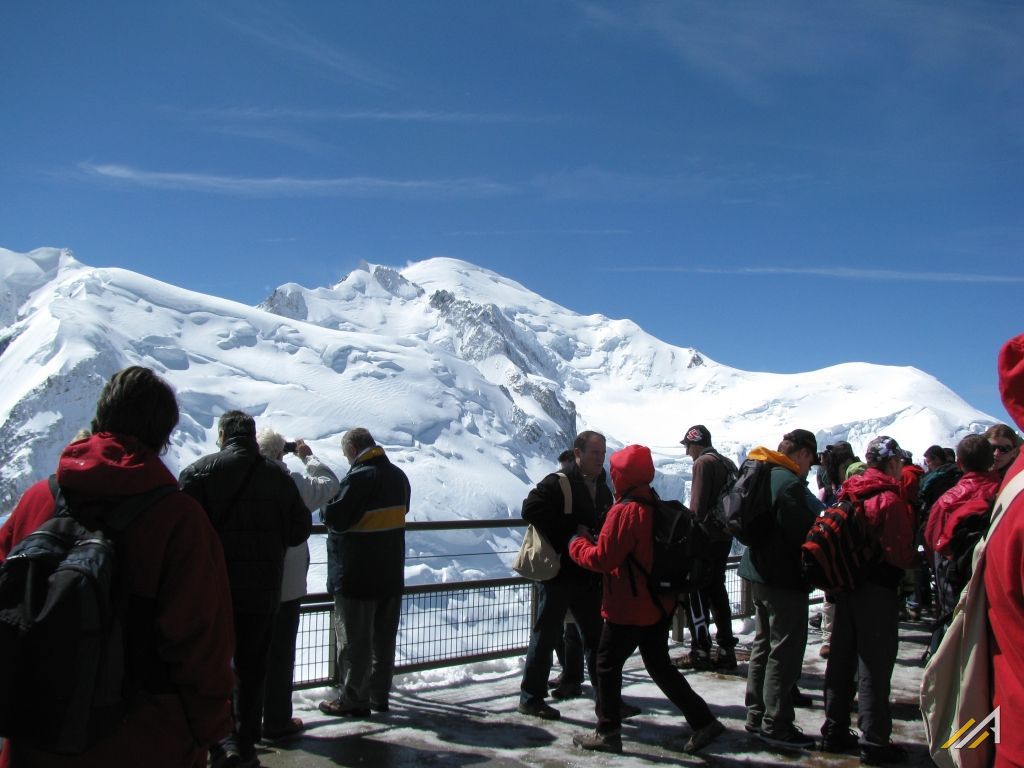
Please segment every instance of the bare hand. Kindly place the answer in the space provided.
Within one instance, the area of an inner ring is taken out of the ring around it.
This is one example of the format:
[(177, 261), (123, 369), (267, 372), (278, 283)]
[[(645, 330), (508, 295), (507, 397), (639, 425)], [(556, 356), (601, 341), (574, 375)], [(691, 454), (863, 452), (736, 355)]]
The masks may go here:
[(295, 454), (301, 459), (304, 460), (312, 455), (312, 451), (303, 439), (295, 440), (296, 444)]

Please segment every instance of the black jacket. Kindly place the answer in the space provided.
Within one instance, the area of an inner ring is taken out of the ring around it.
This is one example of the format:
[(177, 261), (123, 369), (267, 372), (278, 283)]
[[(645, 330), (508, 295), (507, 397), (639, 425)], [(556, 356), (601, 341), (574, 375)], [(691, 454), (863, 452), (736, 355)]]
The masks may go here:
[(530, 492), (522, 505), (522, 518), (537, 528), (561, 556), (561, 565), (556, 580), (567, 579), (600, 579), (600, 575), (580, 568), (568, 555), (568, 542), (577, 532), (577, 526), (582, 524), (593, 531), (595, 535), (600, 531), (607, 513), (614, 501), (603, 469), (597, 480), (596, 504), (592, 500), (584, 479), (575, 463), (566, 473), (572, 493), (572, 510), (570, 515), (564, 514), (564, 498), (557, 472), (547, 475)]
[(182, 490), (194, 497), (206, 510), (223, 546), (234, 610), (243, 613), (273, 613), (278, 607), (285, 550), (306, 540), (311, 532), (311, 515), (303, 503), (293, 480), (283, 468), (262, 456), (254, 439), (243, 434), (229, 437), (221, 451), (201, 458), (182, 471), (179, 480)]
[(378, 599), (400, 595), (404, 589), (405, 520), (409, 507), (411, 491), (405, 472), (391, 463), (379, 445), (358, 457), (342, 481), (338, 495), (321, 512), (322, 520), (328, 527), (327, 551), (328, 559), (328, 575), (327, 590), (329, 594), (358, 599)]

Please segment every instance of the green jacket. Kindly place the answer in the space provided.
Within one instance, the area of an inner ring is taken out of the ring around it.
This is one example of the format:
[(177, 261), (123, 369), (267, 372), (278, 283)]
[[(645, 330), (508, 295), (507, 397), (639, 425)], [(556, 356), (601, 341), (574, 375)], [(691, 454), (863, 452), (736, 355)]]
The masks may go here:
[(766, 460), (777, 465), (771, 469), (771, 495), (776, 523), (774, 531), (765, 544), (749, 547), (744, 551), (737, 574), (745, 579), (775, 587), (811, 591), (802, 575), (800, 551), (809, 529), (824, 507), (794, 471), (795, 466), (787, 457), (774, 451), (759, 448), (751, 452), (750, 457)]

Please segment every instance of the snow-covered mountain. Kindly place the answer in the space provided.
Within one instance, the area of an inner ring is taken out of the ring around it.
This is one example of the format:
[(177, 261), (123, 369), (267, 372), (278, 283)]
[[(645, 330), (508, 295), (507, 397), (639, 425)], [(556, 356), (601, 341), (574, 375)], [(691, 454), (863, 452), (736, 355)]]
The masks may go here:
[[(150, 366), (174, 384), (183, 415), (165, 460), (174, 472), (214, 448), (217, 416), (238, 407), (288, 436), (306, 438), (319, 456), (342, 472), (347, 467), (339, 446), (341, 433), (354, 426), (366, 426), (412, 479), (414, 519), (517, 517), (522, 498), (580, 429), (605, 432), (611, 448), (634, 442), (649, 444), (655, 452), (662, 495), (683, 495), (691, 466), (677, 442), (691, 422), (707, 424), (720, 450), (739, 456), (755, 444), (775, 445), (786, 430), (799, 426), (817, 432), (820, 445), (846, 438), (859, 450), (875, 434), (887, 432), (918, 454), (931, 443), (953, 445), (964, 433), (982, 430), (993, 421), (919, 369), (852, 363), (800, 374), (751, 373), (720, 365), (697, 351), (660, 342), (630, 321), (576, 314), (495, 273), (462, 261), (438, 257), (399, 269), (363, 264), (333, 287), (308, 289), (292, 283), (280, 287), (257, 308), (175, 287), (126, 270), (84, 266), (67, 251), (43, 248), (23, 255), (0, 248), (0, 516), (6, 515), (28, 484), (50, 473), (62, 446), (89, 421), (102, 383), (115, 371), (131, 363)], [(508, 541), (485, 531), (442, 540), (419, 536), (412, 547), (452, 552), (510, 548)], [(446, 579), (466, 569), (493, 573), (505, 567), (493, 557), (486, 563), (410, 564), (410, 580)]]

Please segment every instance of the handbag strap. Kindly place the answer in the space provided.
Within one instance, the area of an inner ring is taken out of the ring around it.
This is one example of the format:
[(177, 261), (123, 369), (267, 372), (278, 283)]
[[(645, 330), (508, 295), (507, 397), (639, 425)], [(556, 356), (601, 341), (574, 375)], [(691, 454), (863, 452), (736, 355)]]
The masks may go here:
[(564, 472), (557, 472), (556, 474), (559, 479), (559, 483), (562, 491), (564, 503), (563, 513), (568, 516), (572, 514), (572, 493), (570, 481)]

